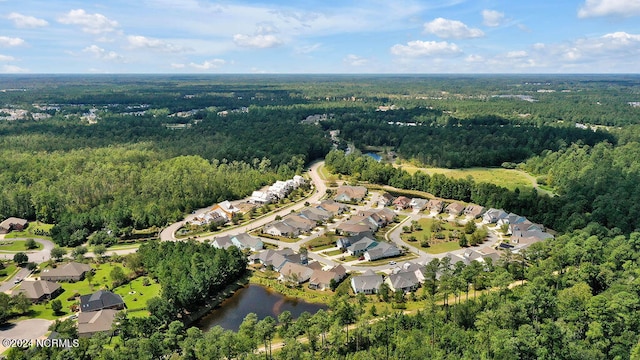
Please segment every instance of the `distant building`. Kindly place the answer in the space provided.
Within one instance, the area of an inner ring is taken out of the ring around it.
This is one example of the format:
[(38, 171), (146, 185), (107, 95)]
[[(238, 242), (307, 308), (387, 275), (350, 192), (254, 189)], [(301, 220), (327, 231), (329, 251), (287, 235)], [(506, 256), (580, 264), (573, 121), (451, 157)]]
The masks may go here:
[(0, 223), (0, 234), (6, 234), (13, 230), (17, 231), (21, 231), (27, 227), (28, 221), (24, 219), (14, 217), (10, 217)]

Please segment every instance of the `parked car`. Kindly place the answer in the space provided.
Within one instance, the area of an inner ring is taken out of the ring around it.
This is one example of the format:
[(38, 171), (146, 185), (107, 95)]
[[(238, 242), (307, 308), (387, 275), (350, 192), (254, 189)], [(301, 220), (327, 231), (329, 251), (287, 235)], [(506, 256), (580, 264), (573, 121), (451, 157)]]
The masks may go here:
[(17, 278), (14, 280), (14, 284), (17, 284), (21, 282), (22, 280), (21, 278)]
[(391, 261), (390, 260), (389, 265), (396, 265), (396, 262), (395, 261)]

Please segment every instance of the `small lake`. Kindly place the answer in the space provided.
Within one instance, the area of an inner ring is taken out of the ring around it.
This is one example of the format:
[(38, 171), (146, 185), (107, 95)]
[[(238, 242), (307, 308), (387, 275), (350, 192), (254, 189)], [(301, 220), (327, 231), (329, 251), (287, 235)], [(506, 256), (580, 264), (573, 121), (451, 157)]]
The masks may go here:
[(379, 155), (378, 154), (369, 152), (370, 153), (366, 153), (365, 155), (370, 157), (379, 162), (382, 160), (382, 157)]
[(321, 304), (310, 303), (294, 298), (286, 297), (263, 286), (252, 284), (239, 290), (230, 298), (226, 300), (217, 308), (197, 321), (195, 325), (203, 331), (206, 331), (218, 325), (225, 329), (237, 331), (245, 316), (250, 313), (256, 313), (259, 320), (269, 316), (273, 317), (277, 321), (278, 315), (287, 310), (291, 312), (293, 318), (296, 318), (305, 311), (313, 314), (320, 310), (329, 308), (325, 305)]

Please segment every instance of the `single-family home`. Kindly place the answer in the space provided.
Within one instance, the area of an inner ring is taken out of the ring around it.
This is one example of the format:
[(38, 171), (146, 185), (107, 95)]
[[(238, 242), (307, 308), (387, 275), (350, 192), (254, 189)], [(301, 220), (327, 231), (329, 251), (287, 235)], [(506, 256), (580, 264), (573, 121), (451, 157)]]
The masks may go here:
[(409, 271), (407, 272), (401, 272), (389, 275), (384, 281), (389, 287), (393, 292), (400, 290), (406, 293), (409, 292), (414, 291), (420, 286), (420, 282), (416, 276), (414, 272)]
[(28, 220), (14, 217), (9, 217), (0, 223), (0, 234), (6, 234), (13, 230), (18, 231), (22, 231), (28, 224)]
[(402, 210), (408, 208), (411, 201), (412, 200), (407, 197), (403, 196), (398, 196), (393, 202), (393, 204), (396, 208), (396, 210)]
[(381, 242), (374, 247), (368, 249), (364, 254), (365, 260), (369, 261), (373, 261), (378, 259), (392, 257), (400, 255), (400, 250), (394, 245), (389, 243)]
[(428, 201), (428, 200), (420, 198), (412, 198), (410, 203), (409, 206), (414, 210), (422, 211), (422, 210), (426, 208)]
[(280, 274), (279, 279), (280, 281), (289, 282), (293, 282), (299, 284), (309, 281), (314, 270), (306, 266), (299, 264), (291, 262), (286, 262), (279, 271)]
[(272, 266), (274, 270), (279, 271), (283, 267), (285, 263), (289, 262), (300, 263), (302, 262), (300, 255), (295, 253), (292, 249), (286, 248), (287, 249), (275, 250), (269, 249), (261, 251), (256, 254), (250, 256), (249, 260), (257, 264), (257, 263), (261, 264), (265, 266)]
[(52, 281), (80, 281), (84, 279), (85, 275), (88, 271), (92, 271), (91, 265), (74, 262), (69, 262), (63, 265), (59, 265), (55, 268), (45, 269), (41, 272), (40, 277), (41, 280)]
[(372, 270), (368, 269), (362, 275), (356, 276), (351, 277), (351, 286), (355, 294), (356, 293), (373, 294), (377, 293), (379, 289), (383, 282), (383, 275), (375, 274)]
[(359, 202), (363, 200), (367, 194), (367, 188), (363, 186), (355, 186), (343, 185), (338, 188), (336, 192), (335, 200), (339, 202), (346, 202), (350, 203), (355, 202)]
[(306, 181), (305, 180), (301, 175), (295, 175), (293, 178), (294, 189), (295, 188), (297, 188), (305, 184)]
[(229, 235), (218, 237), (216, 237), (212, 243), (214, 247), (222, 249), (227, 249), (232, 246), (235, 246), (242, 250), (247, 249), (254, 251), (262, 250), (264, 247), (263, 241), (258, 238), (249, 235), (245, 233), (234, 235)]
[(278, 221), (265, 225), (263, 232), (274, 236), (289, 237), (296, 237), (301, 234), (298, 229), (291, 226), (281, 221)]
[(346, 236), (355, 236), (367, 233), (371, 233), (372, 229), (370, 224), (360, 223), (344, 222), (336, 227), (336, 231)]
[(468, 217), (472, 218), (473, 219), (478, 218), (484, 214), (485, 210), (485, 208), (479, 205), (472, 204), (468, 204), (465, 208), (464, 210), (464, 214)]
[(490, 208), (483, 215), (482, 214), (483, 222), (493, 224), (497, 223), (500, 219), (506, 218), (508, 215), (504, 210), (498, 209)]
[(452, 202), (454, 203), (449, 204), (446, 208), (447, 213), (454, 216), (458, 216), (462, 214), (464, 210), (465, 207), (461, 204), (456, 202)]
[(431, 212), (439, 213), (443, 211), (444, 206), (444, 202), (441, 200), (436, 199), (432, 199), (427, 202), (426, 208)]
[(91, 312), (82, 312), (78, 314), (78, 337), (89, 337), (100, 332), (110, 332), (112, 329), (113, 323), (119, 310), (111, 309), (105, 309)]
[(58, 283), (49, 281), (41, 280), (35, 281), (23, 281), (20, 285), (18, 289), (14, 291), (14, 295), (20, 293), (24, 294), (26, 298), (30, 300), (34, 303), (38, 303), (43, 301), (52, 299), (56, 297), (64, 291), (62, 287)]
[(297, 229), (299, 233), (306, 233), (310, 232), (313, 228), (317, 226), (317, 222), (301, 216), (297, 214), (293, 213), (285, 216), (282, 220), (282, 222), (288, 225)]
[(120, 310), (125, 308), (126, 306), (121, 296), (110, 291), (104, 290), (100, 290), (92, 294), (84, 295), (80, 296), (80, 308), (81, 312), (92, 312), (101, 310), (106, 309), (113, 309)]
[(329, 212), (320, 208), (310, 207), (306, 207), (298, 212), (301, 217), (311, 220), (319, 224), (326, 222), (333, 215)]
[(395, 199), (395, 197), (389, 193), (388, 192), (384, 192), (380, 197), (380, 203), (384, 206), (388, 206), (392, 204)]
[(378, 242), (375, 240), (368, 237), (364, 237), (356, 242), (351, 244), (347, 249), (347, 252), (352, 256), (359, 256), (369, 250), (374, 248), (378, 246)]
[(329, 199), (330, 200), (325, 200), (315, 207), (324, 210), (328, 212), (334, 216), (339, 215), (343, 213), (348, 210), (348, 206), (344, 204), (336, 202), (336, 201)]
[(342, 265), (338, 265), (328, 270), (324, 271), (320, 269), (315, 269), (312, 274), (309, 280), (309, 286), (311, 289), (322, 290), (329, 288), (332, 280), (337, 284), (346, 277), (346, 270)]
[(500, 227), (507, 225), (513, 224), (530, 223), (526, 218), (513, 213), (509, 213), (506, 217), (500, 218), (496, 223), (497, 226)]
[(366, 232), (354, 236), (344, 237), (340, 237), (336, 242), (336, 246), (340, 249), (346, 250), (348, 247), (364, 238), (368, 238), (374, 240), (375, 238), (371, 232)]

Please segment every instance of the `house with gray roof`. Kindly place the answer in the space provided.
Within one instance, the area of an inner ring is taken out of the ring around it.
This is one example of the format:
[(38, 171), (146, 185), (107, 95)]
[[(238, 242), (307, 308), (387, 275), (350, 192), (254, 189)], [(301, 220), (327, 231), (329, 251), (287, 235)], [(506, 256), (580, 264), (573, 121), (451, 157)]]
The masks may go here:
[(346, 251), (352, 256), (359, 256), (369, 250), (378, 246), (378, 242), (375, 240), (368, 237), (363, 237), (363, 238), (349, 246)]
[(383, 282), (383, 278), (382, 275), (376, 274), (370, 269), (365, 271), (362, 275), (356, 276), (351, 277), (351, 286), (355, 294), (356, 293), (373, 294), (377, 293), (379, 289)]
[(493, 224), (497, 223), (500, 219), (506, 218), (508, 215), (504, 210), (491, 208), (485, 212), (482, 216), (484, 222), (487, 223)]
[(277, 221), (272, 223), (265, 225), (263, 232), (271, 235), (285, 237), (296, 237), (300, 234), (300, 230), (281, 221)]
[(119, 310), (111, 309), (106, 309), (90, 312), (82, 312), (78, 314), (78, 337), (89, 337), (100, 332), (110, 332), (112, 329), (113, 323)]
[(354, 236), (344, 237), (340, 237), (336, 242), (336, 246), (340, 249), (346, 250), (348, 247), (364, 238), (368, 238), (374, 240), (375, 240), (375, 238), (371, 232), (366, 232)]
[(393, 291), (401, 290), (406, 293), (408, 292), (415, 291), (420, 285), (420, 280), (416, 276), (414, 272), (408, 271), (406, 272), (401, 272), (394, 274), (390, 274), (384, 281), (389, 287)]
[(106, 309), (113, 309), (120, 310), (126, 307), (124, 302), (121, 296), (110, 291), (104, 290), (100, 290), (92, 294), (86, 295), (82, 295), (80, 298), (80, 312), (92, 312), (101, 310)]
[(369, 261), (373, 261), (379, 259), (391, 257), (398, 256), (400, 255), (400, 251), (395, 245), (388, 243), (384, 242), (380, 242), (374, 247), (367, 250), (364, 254), (365, 260)]
[(69, 262), (64, 265), (60, 264), (55, 268), (51, 268), (45, 269), (41, 272), (40, 277), (41, 280), (52, 281), (80, 281), (84, 279), (85, 274), (89, 271), (93, 271), (90, 265), (76, 262)]
[(314, 221), (319, 224), (326, 222), (332, 215), (331, 213), (323, 209), (311, 207), (307, 207), (299, 211), (299, 215), (304, 218)]
[(427, 206), (428, 200), (420, 198), (412, 198), (410, 203), (409, 205), (412, 209), (421, 211), (422, 210)]
[(35, 281), (23, 281), (18, 288), (14, 293), (15, 294), (21, 293), (25, 295), (25, 297), (32, 301), (33, 303), (37, 303), (55, 298), (64, 291), (62, 287), (58, 283), (54, 282), (41, 280)]
[(329, 199), (330, 200), (325, 200), (315, 207), (324, 210), (332, 214), (333, 216), (341, 214), (348, 210), (349, 207), (347, 205), (337, 202), (333, 200)]
[(249, 235), (245, 233), (234, 235), (228, 235), (220, 237), (216, 237), (212, 243), (214, 247), (222, 249), (227, 249), (232, 246), (236, 246), (238, 248), (242, 250), (249, 249), (247, 250), (255, 251), (262, 250), (264, 247), (263, 241), (258, 238)]

